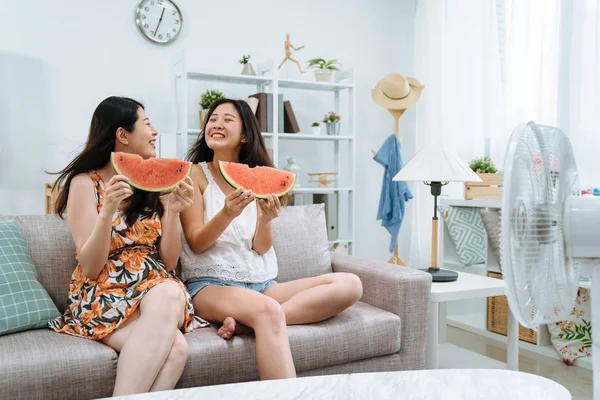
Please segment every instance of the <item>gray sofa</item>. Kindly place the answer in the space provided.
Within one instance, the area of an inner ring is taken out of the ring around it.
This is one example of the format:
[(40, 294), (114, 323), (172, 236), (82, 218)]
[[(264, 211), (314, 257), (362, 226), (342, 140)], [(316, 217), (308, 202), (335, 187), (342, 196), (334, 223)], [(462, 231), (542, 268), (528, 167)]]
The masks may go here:
[[(274, 243), (279, 265), (278, 280), (282, 281), (329, 272), (352, 272), (359, 276), (363, 284), (363, 297), (359, 302), (338, 316), (317, 324), (288, 327), (294, 361), (299, 376), (361, 372), (420, 369), (424, 367), (428, 308), (431, 279), (429, 274), (413, 269), (329, 252), (323, 205), (286, 207), (274, 224)], [(0, 336), (0, 397), (10, 399), (84, 399), (110, 396), (115, 379), (118, 354), (102, 343), (41, 329)], [(236, 336), (228, 342), (219, 338), (213, 326), (186, 334), (189, 344), (188, 362), (177, 387), (188, 387), (258, 380), (255, 358), (255, 342), (252, 334)], [(22, 229), (41, 282), (60, 311), (64, 310), (70, 276), (76, 265), (74, 257), (75, 250), (67, 223), (54, 215), (0, 217), (4, 219), (14, 218)]]

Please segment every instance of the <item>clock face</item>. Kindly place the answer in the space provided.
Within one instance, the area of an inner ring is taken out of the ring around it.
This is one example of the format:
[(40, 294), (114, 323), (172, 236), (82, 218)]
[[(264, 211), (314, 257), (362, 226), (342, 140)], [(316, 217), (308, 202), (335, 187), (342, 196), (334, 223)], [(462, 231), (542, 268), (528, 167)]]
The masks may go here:
[(180, 32), (182, 27), (182, 15), (175, 3), (169, 0), (142, 0), (136, 11), (136, 23), (142, 35), (152, 42), (160, 44), (166, 44), (170, 43), (176, 39)]

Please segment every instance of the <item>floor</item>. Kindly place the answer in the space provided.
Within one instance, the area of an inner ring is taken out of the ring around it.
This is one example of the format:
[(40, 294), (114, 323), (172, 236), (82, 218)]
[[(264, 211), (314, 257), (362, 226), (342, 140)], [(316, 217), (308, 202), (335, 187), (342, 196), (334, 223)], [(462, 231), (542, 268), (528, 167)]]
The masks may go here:
[[(580, 367), (572, 366), (568, 366), (561, 361), (522, 350), (520, 350), (519, 359), (519, 367), (520, 371), (526, 372), (542, 376), (557, 382), (567, 388), (570, 392), (573, 400), (588, 400), (592, 399), (592, 371)], [(448, 327), (447, 334), (447, 341), (452, 344), (466, 349), (495, 359), (502, 362), (506, 362), (505, 344), (468, 332), (452, 327)]]

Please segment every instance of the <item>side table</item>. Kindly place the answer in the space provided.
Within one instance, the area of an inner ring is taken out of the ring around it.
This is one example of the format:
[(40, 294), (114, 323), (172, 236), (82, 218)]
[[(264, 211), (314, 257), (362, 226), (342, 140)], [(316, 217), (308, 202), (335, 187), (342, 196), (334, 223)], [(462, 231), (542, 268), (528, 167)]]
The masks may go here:
[[(450, 301), (492, 297), (506, 294), (505, 282), (501, 280), (459, 271), (459, 276), (456, 282), (432, 283), (429, 310), (427, 357), (426, 365), (427, 369), (450, 368), (456, 367), (451, 365), (440, 365), (440, 352), (450, 349), (453, 354), (452, 358), (456, 360), (461, 352), (475, 354), (451, 345), (439, 345), (445, 342), (446, 322), (446, 303)], [(518, 372), (518, 357), (519, 349), (518, 322), (509, 310), (508, 315), (507, 350), (507, 368)], [(490, 360), (488, 357), (476, 355), (479, 357)], [(467, 366), (472, 368), (477, 366)], [(464, 357), (468, 359), (473, 357)]]

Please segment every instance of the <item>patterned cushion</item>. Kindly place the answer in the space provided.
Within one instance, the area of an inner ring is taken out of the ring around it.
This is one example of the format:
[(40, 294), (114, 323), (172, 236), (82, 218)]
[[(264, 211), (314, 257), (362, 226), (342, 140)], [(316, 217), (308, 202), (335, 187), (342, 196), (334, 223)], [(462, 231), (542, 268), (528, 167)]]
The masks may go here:
[(580, 288), (572, 311), (567, 319), (553, 324), (548, 324), (548, 329), (551, 335), (551, 342), (562, 359), (567, 365), (571, 365), (577, 358), (591, 355), (592, 339), (592, 331), (590, 291), (588, 289)]
[(48, 321), (58, 316), (59, 312), (42, 285), (38, 282), (36, 270), (30, 258), (26, 243), (21, 231), (14, 220), (0, 221), (0, 335), (8, 334), (26, 330), (45, 327)]
[(22, 232), (31, 256), (32, 261), (38, 271), (38, 280), (45, 288), (59, 310), (64, 312), (69, 289), (69, 284), (71, 276), (77, 265), (75, 257), (75, 247), (69, 227), (66, 219), (62, 219), (56, 215), (32, 215), (16, 216), (16, 221)]
[(462, 265), (467, 266), (485, 263), (485, 255), (486, 235), (482, 220), (478, 208), (468, 207), (439, 206), (438, 208), (443, 217), (449, 233), (454, 243)]
[(500, 242), (501, 238), (501, 229), (500, 212), (496, 210), (481, 210), (480, 213), (487, 235), (489, 245), (492, 251), (495, 256), (497, 261), (501, 270), (501, 257), (500, 250), (501, 246)]
[(283, 207), (279, 217), (273, 221), (274, 248), (278, 262), (278, 281), (283, 282), (332, 272), (330, 252), (323, 204), (311, 204), (313, 205)]

